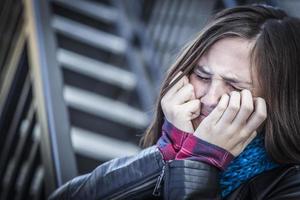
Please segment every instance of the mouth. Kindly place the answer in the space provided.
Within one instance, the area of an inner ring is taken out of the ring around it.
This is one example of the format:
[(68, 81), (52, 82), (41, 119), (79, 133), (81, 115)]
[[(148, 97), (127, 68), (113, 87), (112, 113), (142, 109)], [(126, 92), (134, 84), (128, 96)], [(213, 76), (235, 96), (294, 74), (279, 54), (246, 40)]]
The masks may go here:
[(201, 112), (199, 116), (207, 117), (208, 115), (209, 114), (202, 113)]
[(201, 113), (200, 114), (198, 117), (199, 122), (201, 122), (205, 117), (206, 119), (207, 115), (205, 115)]
[(210, 114), (208, 113), (202, 113), (202, 111), (198, 117), (199, 122), (200, 122)]
[(195, 129), (199, 126), (199, 125), (206, 117), (207, 116), (201, 113), (200, 114), (197, 118), (196, 117), (193, 121), (194, 130)]

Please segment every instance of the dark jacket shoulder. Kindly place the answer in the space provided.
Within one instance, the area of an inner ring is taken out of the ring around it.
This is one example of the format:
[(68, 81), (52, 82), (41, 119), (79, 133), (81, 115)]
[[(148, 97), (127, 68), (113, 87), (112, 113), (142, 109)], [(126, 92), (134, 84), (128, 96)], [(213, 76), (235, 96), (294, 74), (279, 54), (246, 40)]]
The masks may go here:
[(231, 193), (225, 200), (249, 200), (247, 199), (266, 200), (268, 199), (273, 200), (300, 200), (300, 165), (287, 165), (285, 166), (279, 167), (256, 176), (251, 179)]

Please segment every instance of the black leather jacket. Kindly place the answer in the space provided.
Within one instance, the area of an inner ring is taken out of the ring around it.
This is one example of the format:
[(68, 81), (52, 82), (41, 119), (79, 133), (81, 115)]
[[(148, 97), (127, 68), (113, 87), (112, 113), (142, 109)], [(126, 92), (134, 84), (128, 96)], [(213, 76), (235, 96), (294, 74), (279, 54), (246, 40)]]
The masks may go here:
[[(162, 156), (157, 148), (153, 146), (142, 151), (135, 156), (115, 159), (101, 165), (89, 174), (80, 176), (70, 181), (63, 186), (59, 188), (51, 195), (50, 200), (59, 199), (77, 199), (83, 200), (106, 199), (173, 199), (171, 200), (194, 199), (205, 200), (220, 199), (218, 169), (214, 167), (201, 162), (188, 160), (175, 160), (168, 162), (164, 162)], [(225, 200), (258, 200), (262, 199), (267, 200), (300, 200), (300, 166), (295, 165), (288, 166), (277, 168), (254, 177), (239, 187), (228, 196)]]

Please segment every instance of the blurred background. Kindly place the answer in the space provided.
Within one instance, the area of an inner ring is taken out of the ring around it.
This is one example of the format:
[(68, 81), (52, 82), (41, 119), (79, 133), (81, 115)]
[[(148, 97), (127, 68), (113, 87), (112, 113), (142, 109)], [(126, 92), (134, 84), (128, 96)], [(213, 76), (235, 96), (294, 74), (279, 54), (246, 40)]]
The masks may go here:
[(52, 191), (75, 176), (89, 172), (102, 163), (113, 158), (136, 154), (141, 149), (138, 145), (139, 140), (152, 118), (155, 101), (163, 78), (168, 68), (184, 44), (194, 38), (211, 14), (224, 8), (253, 3), (263, 3), (280, 7), (287, 11), (290, 15), (299, 16), (300, 0), (272, 0), (264, 1), (242, 0), (51, 0), (0, 0), (0, 200), (25, 199), (46, 199)]

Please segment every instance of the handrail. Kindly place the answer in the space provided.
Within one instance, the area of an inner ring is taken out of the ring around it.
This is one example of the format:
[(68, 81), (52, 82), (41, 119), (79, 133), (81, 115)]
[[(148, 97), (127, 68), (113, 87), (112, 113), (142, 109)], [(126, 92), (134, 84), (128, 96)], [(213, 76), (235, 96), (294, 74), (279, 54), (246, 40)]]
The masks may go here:
[(29, 43), (28, 47), (29, 53), (31, 73), (37, 107), (38, 120), (41, 128), (41, 143), (42, 159), (44, 164), (45, 176), (47, 183), (46, 193), (48, 194), (72, 178), (77, 175), (77, 170), (74, 153), (71, 142), (70, 131), (70, 126), (65, 103), (63, 97), (63, 86), (62, 75), (56, 57), (56, 43), (50, 21), (49, 0), (42, 1), (38, 0), (24, 0), (25, 6), (26, 17), (28, 25), (28, 37)]

